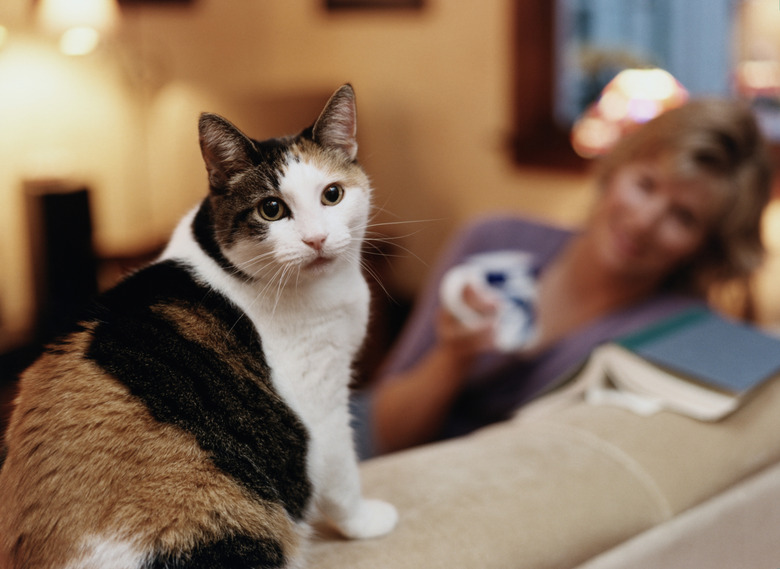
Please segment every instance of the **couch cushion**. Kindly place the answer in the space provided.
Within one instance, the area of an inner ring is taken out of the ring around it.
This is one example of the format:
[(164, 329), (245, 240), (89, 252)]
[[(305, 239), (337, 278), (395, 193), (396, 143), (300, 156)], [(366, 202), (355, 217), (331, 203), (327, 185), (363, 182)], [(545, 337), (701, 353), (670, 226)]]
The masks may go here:
[(707, 424), (665, 412), (646, 418), (619, 408), (592, 406), (578, 399), (483, 430), (470, 436), (371, 460), (363, 465), (365, 494), (395, 503), (401, 516), (398, 528), (387, 537), (361, 542), (348, 542), (327, 534), (313, 544), (310, 556), (315, 567), (449, 568), (570, 568), (720, 492), (780, 457), (780, 381), (767, 384), (737, 413), (719, 423)]
[(776, 463), (709, 500), (680, 514), (670, 521), (654, 527), (577, 567), (577, 569), (689, 569), (693, 568), (722, 569), (776, 567), (780, 554), (780, 542), (777, 538), (777, 529), (780, 525), (780, 463)]

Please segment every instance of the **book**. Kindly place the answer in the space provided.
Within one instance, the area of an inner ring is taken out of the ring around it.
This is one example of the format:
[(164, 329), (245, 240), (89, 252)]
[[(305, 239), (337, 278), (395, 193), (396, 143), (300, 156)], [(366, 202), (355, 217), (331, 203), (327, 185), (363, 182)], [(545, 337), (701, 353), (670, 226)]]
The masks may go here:
[(586, 399), (595, 403), (615, 403), (627, 406), (638, 412), (649, 414), (663, 409), (678, 412), (703, 421), (716, 421), (736, 410), (744, 399), (758, 386), (780, 374), (780, 339), (750, 325), (732, 320), (705, 308), (693, 308), (596, 348), (579, 377), (585, 388)]

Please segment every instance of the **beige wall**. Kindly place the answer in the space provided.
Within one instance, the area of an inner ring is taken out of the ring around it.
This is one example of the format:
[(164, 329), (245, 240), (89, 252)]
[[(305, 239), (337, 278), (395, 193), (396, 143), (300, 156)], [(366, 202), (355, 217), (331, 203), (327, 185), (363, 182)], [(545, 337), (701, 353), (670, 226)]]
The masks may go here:
[[(409, 295), (417, 288), (446, 237), (467, 219), (484, 212), (511, 209), (571, 226), (582, 221), (593, 195), (588, 176), (516, 167), (505, 146), (512, 131), (513, 0), (426, 0), (422, 11), (389, 11), (325, 12), (322, 0), (196, 0), (191, 7), (141, 7), (125, 11), (115, 37), (99, 53), (79, 59), (63, 57), (36, 32), (27, 0), (2, 0), (0, 22), (11, 31), (0, 52), (0, 347), (28, 327), (32, 307), (29, 249), (21, 182), (30, 177), (61, 175), (84, 181), (92, 186), (98, 251), (104, 255), (131, 254), (162, 242), (178, 218), (205, 193), (205, 177), (197, 145), (196, 120), (202, 110), (221, 112), (257, 138), (292, 132), (312, 121), (327, 96), (341, 83), (351, 81), (358, 94), (360, 157), (376, 185), (377, 230), (395, 236), (408, 253), (395, 260), (394, 285)], [(740, 54), (775, 46), (780, 17), (771, 25), (770, 7), (757, 0), (743, 5), (743, 30), (736, 48)], [(771, 320), (780, 320), (780, 294), (775, 293), (776, 254), (760, 283), (765, 312)], [(769, 223), (768, 240), (774, 251), (780, 243)]]
[[(93, 187), (98, 250), (105, 254), (133, 253), (163, 240), (178, 217), (206, 191), (194, 128), (199, 111), (219, 111), (259, 138), (297, 129), (312, 120), (326, 96), (345, 80), (354, 84), (358, 95), (361, 159), (375, 182), (378, 225), (379, 230), (401, 237), (400, 244), (411, 252), (396, 260), (395, 285), (410, 294), (419, 284), (445, 237), (466, 219), (483, 212), (509, 208), (565, 224), (577, 224), (585, 216), (592, 194), (587, 177), (515, 167), (506, 150), (512, 119), (512, 32), (513, 0), (427, 0), (423, 11), (326, 13), (320, 0), (197, 0), (192, 7), (140, 8), (126, 11), (116, 39), (100, 53), (80, 60), (61, 57), (37, 39), (20, 41), (21, 32), (33, 32), (26, 0), (4, 0), (0, 6), (0, 23), (9, 26), (11, 38), (0, 50), (0, 264), (0, 311), (5, 336), (25, 327), (31, 308), (27, 232), (20, 182), (27, 177), (60, 174), (86, 181)], [(778, 54), (777, 34), (780, 24), (775, 4), (767, 0), (744, 3), (738, 54)], [(764, 312), (769, 320), (780, 320), (780, 294), (775, 293), (776, 254), (759, 282)], [(779, 248), (775, 221), (767, 225), (768, 243), (773, 251)]]
[[(393, 229), (398, 234), (410, 234), (404, 244), (425, 260), (431, 260), (444, 235), (475, 213), (513, 207), (568, 222), (580, 220), (588, 193), (580, 177), (517, 170), (510, 162), (504, 146), (511, 133), (511, 66), (512, 0), (428, 0), (423, 11), (326, 13), (320, 0), (243, 2), (240, 10), (230, 11), (223, 2), (200, 0), (193, 10), (146, 11), (128, 23), (128, 37), (142, 38), (144, 59), (159, 61), (159, 66), (179, 80), (207, 87), (221, 97), (234, 92), (256, 97), (258, 116), (264, 113), (262, 101), (283, 96), (325, 97), (344, 81), (352, 82), (358, 94), (361, 159), (376, 184), (376, 204), (385, 210), (378, 220), (424, 220), (428, 222)], [(421, 268), (417, 260), (401, 261), (407, 266), (405, 287), (414, 287)]]
[(140, 185), (138, 152), (143, 148), (142, 110), (112, 65), (100, 60), (91, 61), (65, 60), (33, 39), (15, 37), (0, 52), (0, 205), (0, 305), (3, 328), (14, 331), (25, 328), (32, 308), (27, 213), (22, 187), (24, 179), (63, 177), (85, 182), (97, 190), (92, 197), (102, 248), (122, 247), (125, 239), (143, 226), (148, 218), (146, 200), (136, 198)]
[[(397, 260), (396, 283), (405, 293), (415, 290), (446, 236), (466, 219), (488, 210), (515, 209), (568, 224), (581, 221), (590, 196), (588, 182), (584, 177), (515, 168), (504, 146), (511, 133), (511, 62), (512, 0), (428, 0), (421, 11), (327, 13), (319, 0), (197, 0), (191, 7), (139, 8), (125, 11), (116, 39), (101, 52), (81, 59), (64, 58), (39, 41), (20, 43), (22, 32), (33, 33), (31, 20), (22, 0), (4, 0), (0, 20), (11, 28), (11, 38), (0, 50), (0, 234), (0, 304), (6, 336), (25, 327), (31, 306), (21, 179), (42, 175), (64, 175), (86, 181), (93, 187), (98, 251), (107, 255), (134, 252), (165, 238), (176, 219), (202, 196), (206, 186), (196, 140), (196, 119), (201, 110), (219, 111), (257, 137), (283, 134), (274, 128), (296, 129), (309, 123), (327, 96), (343, 82), (352, 82), (358, 95), (360, 157), (376, 185), (377, 223), (414, 222), (376, 227), (397, 237), (411, 253)], [(303, 116), (286, 116), (297, 109)]]

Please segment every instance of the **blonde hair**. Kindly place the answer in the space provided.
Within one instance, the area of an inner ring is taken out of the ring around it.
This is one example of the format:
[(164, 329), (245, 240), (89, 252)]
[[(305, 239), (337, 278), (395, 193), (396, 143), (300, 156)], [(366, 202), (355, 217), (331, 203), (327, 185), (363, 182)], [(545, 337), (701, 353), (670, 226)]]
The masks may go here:
[(712, 287), (748, 277), (761, 263), (765, 252), (761, 239), (761, 216), (770, 196), (772, 171), (768, 150), (752, 112), (747, 105), (733, 101), (709, 99), (689, 102), (684, 106), (668, 111), (644, 125), (623, 139), (597, 166), (598, 181), (603, 189), (619, 168), (633, 162), (648, 160), (663, 160), (672, 175), (682, 178), (703, 177), (714, 190), (714, 198), (720, 201), (720, 215), (716, 218), (707, 241), (699, 254), (686, 266), (677, 271), (670, 279), (670, 286), (699, 294), (706, 294)]

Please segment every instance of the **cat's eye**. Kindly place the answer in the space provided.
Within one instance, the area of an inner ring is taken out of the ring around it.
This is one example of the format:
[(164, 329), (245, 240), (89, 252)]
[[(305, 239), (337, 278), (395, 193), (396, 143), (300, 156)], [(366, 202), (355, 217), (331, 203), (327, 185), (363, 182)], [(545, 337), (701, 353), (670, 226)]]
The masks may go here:
[(269, 221), (277, 221), (287, 216), (288, 212), (287, 208), (283, 201), (272, 197), (270, 197), (263, 200), (258, 207), (258, 211), (262, 218)]
[(336, 184), (331, 184), (323, 191), (321, 199), (322, 204), (329, 206), (338, 204), (342, 199), (344, 195), (344, 190), (340, 185)]

